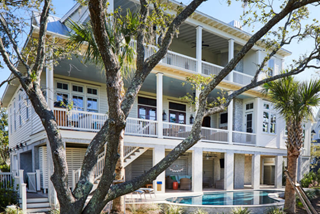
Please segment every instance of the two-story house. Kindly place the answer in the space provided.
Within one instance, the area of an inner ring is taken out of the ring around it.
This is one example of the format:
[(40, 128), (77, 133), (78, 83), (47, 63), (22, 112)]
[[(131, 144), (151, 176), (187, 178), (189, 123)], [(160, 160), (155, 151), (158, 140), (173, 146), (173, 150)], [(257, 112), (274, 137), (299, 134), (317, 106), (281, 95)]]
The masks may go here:
[[(125, 171), (127, 180), (133, 179), (153, 166), (186, 137), (191, 129), (194, 118), (194, 107), (180, 98), (188, 94), (197, 94), (186, 80), (189, 75), (198, 74), (206, 76), (218, 73), (241, 48), (251, 36), (239, 28), (237, 21), (228, 24), (200, 12), (196, 12), (181, 25), (179, 37), (173, 40), (170, 50), (147, 78), (136, 99), (127, 122), (125, 133)], [(189, 178), (190, 183), (182, 187), (188, 191), (201, 192), (208, 188), (230, 190), (248, 188), (259, 189), (261, 185), (282, 188), (283, 167), (287, 153), (285, 142), (285, 121), (273, 108), (271, 103), (264, 99), (258, 88), (247, 91), (233, 100), (226, 111), (206, 117), (203, 121), (202, 139), (159, 176), (154, 182), (162, 182), (162, 189), (156, 193), (164, 193), (172, 191), (172, 181), (176, 178)], [(107, 118), (108, 106), (104, 74), (94, 65), (81, 63), (79, 59), (75, 58), (71, 60), (61, 60), (57, 66), (48, 63), (42, 75), (42, 86), (49, 104), (54, 112), (65, 144), (69, 173), (69, 184), (72, 189), (79, 178), (80, 167), (87, 147), (91, 140)], [(9, 116), (9, 137), (11, 152), (11, 171), (24, 170), (24, 181), (31, 180), (30, 173), (40, 170), (40, 181), (35, 181), (40, 188), (49, 192), (50, 204), (55, 203), (53, 188), (49, 178), (53, 170), (51, 155), (48, 149), (48, 140), (42, 124), (24, 93), (17, 82), (13, 81), (6, 89), (2, 98), (2, 105), (7, 108)], [(258, 65), (266, 55), (262, 44), (254, 46), (239, 64), (219, 85), (209, 96), (209, 100), (218, 96), (221, 89), (230, 92), (250, 83)], [(63, 18), (50, 17), (48, 28), (48, 36), (58, 40), (68, 39), (68, 29), (64, 24), (69, 18), (80, 24), (89, 20), (89, 10), (77, 3)], [(282, 48), (267, 64), (274, 70), (269, 75), (276, 75), (282, 70), (285, 57), (291, 54)], [(309, 163), (311, 123), (306, 123), (305, 149), (300, 160), (302, 166)], [(109, 9), (118, 8), (137, 10), (139, 2), (135, 0), (127, 0), (115, 1), (111, 0)], [(39, 17), (36, 13), (32, 20), (33, 30), (31, 36), (36, 36), (39, 28)], [(102, 152), (97, 163), (95, 179), (99, 180), (104, 155)], [(153, 53), (152, 46), (146, 48), (146, 56)], [(69, 110), (63, 105), (73, 102), (73, 109)]]

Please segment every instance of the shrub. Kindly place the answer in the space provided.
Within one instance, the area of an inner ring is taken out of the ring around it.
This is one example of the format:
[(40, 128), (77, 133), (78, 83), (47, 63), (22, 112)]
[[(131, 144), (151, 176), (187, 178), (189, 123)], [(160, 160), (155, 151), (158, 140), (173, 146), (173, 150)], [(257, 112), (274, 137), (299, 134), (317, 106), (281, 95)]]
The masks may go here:
[(285, 212), (280, 208), (274, 207), (268, 211), (267, 214), (285, 214)]
[(305, 188), (310, 188), (308, 187), (316, 186), (318, 185), (318, 181), (317, 181), (318, 179), (317, 174), (311, 171), (311, 172), (308, 173), (304, 175), (305, 176), (301, 179), (300, 183), (301, 181), (301, 186)]
[(167, 205), (169, 206), (164, 206), (163, 211), (164, 214), (182, 214), (183, 212), (183, 208), (181, 206), (173, 205)]
[(0, 212), (6, 211), (5, 210), (8, 205), (14, 205), (18, 204), (19, 200), (17, 191), (16, 191), (12, 188), (7, 189), (1, 188), (0, 189)]
[(209, 213), (199, 208), (198, 210), (193, 213), (194, 214), (207, 214)]
[(19, 214), (21, 212), (22, 214), (22, 211), (19, 207), (14, 205), (14, 206), (7, 207), (5, 210), (5, 214)]
[(233, 214), (250, 214), (251, 212), (251, 211), (247, 209), (249, 208), (244, 208), (244, 209), (241, 207), (238, 208), (232, 211)]
[(0, 171), (3, 172), (10, 172), (10, 166), (6, 164), (2, 164), (1, 166), (0, 164)]
[(133, 203), (126, 206), (127, 213), (134, 214), (146, 214), (144, 213), (153, 214), (157, 213), (155, 214), (161, 213), (161, 209), (160, 209), (159, 205), (155, 204), (137, 204)]

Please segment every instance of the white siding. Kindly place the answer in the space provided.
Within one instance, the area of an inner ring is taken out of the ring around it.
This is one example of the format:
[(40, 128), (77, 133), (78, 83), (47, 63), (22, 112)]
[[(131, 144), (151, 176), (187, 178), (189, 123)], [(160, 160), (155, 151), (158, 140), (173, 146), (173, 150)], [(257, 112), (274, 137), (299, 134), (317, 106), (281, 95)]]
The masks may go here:
[(85, 156), (86, 148), (75, 148), (67, 147), (66, 149), (66, 153), (68, 169), (69, 176), (68, 177), (68, 181), (70, 188), (72, 185), (72, 178), (73, 170), (77, 170), (81, 168), (84, 157)]
[(39, 167), (41, 175), (41, 188), (46, 189), (48, 188), (48, 179), (49, 179), (48, 175), (47, 154), (47, 150), (46, 146), (41, 146), (43, 147), (39, 147)]

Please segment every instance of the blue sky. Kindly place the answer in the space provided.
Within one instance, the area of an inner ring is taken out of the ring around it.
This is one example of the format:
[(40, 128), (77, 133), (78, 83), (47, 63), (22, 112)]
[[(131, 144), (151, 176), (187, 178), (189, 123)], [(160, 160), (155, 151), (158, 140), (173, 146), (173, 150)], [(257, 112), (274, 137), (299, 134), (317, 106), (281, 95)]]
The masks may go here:
[[(201, 5), (198, 10), (223, 21), (227, 23), (231, 22), (233, 20), (239, 20), (243, 12), (242, 4), (239, 1), (232, 3), (231, 7), (226, 4), (227, 0), (208, 0)], [(312, 49), (313, 45), (311, 40), (301, 43), (295, 42), (289, 46), (284, 48), (292, 52), (292, 55), (286, 58), (285, 63), (287, 66), (293, 59), (297, 59), (301, 55), (306, 53)], [(55, 16), (62, 17), (77, 1), (71, 0), (53, 0), (53, 4), (55, 9)], [(311, 78), (314, 78), (319, 76), (314, 69), (310, 69), (296, 76), (300, 80), (307, 80)], [(313, 7), (309, 7), (311, 16), (310, 15), (310, 20), (313, 18), (320, 20), (320, 13)], [(0, 69), (0, 83), (4, 80), (9, 76), (10, 72), (6, 69)], [(1, 98), (5, 88), (4, 86), (0, 88), (0, 96)], [(182, 2), (186, 4), (191, 2), (191, 0), (182, 0)], [(311, 22), (307, 20), (303, 22), (305, 23)], [(244, 28), (248, 31), (249, 29)]]

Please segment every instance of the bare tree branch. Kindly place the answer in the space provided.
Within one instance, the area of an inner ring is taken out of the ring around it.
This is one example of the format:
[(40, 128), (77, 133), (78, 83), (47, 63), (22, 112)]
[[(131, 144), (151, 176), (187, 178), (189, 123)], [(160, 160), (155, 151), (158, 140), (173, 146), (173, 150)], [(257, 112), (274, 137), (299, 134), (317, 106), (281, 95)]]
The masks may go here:
[(9, 78), (5, 80), (0, 83), (0, 89), (5, 83), (9, 83), (8, 84), (13, 80), (17, 78), (16, 76), (11, 77), (11, 75)]

